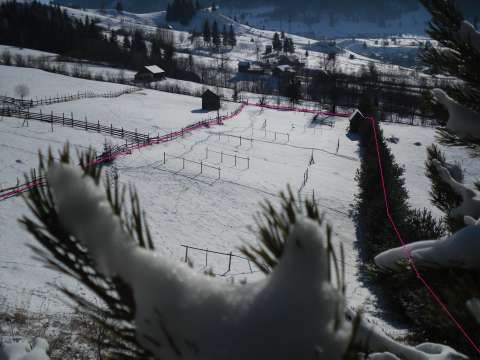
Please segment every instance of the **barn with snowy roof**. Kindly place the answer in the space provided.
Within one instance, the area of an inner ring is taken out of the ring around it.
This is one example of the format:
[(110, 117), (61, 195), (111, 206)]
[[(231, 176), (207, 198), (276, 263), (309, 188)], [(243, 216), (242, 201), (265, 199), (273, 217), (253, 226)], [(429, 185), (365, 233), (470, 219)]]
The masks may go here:
[(367, 121), (363, 114), (358, 110), (355, 110), (351, 115), (349, 119), (349, 123), (350, 123), (349, 127), (349, 131), (353, 133), (358, 133), (360, 128), (360, 126), (363, 121)]
[(148, 66), (144, 66), (140, 71), (136, 73), (135, 78), (136, 81), (148, 82), (155, 81), (159, 81), (165, 79), (166, 74), (165, 71), (156, 65), (150, 65)]

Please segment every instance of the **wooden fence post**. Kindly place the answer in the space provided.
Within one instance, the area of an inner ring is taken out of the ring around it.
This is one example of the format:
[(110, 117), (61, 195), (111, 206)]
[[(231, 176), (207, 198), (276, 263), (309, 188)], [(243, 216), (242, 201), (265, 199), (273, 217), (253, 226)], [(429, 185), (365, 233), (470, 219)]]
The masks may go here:
[(229, 260), (228, 271), (227, 271), (228, 273), (231, 269), (232, 256), (232, 252), (230, 252), (229, 256)]
[(64, 126), (65, 120), (65, 115), (66, 114), (62, 113), (62, 126)]
[(188, 248), (190, 247), (186, 246), (185, 247), (185, 263), (187, 263), (188, 259)]
[(166, 164), (166, 154), (164, 151), (164, 164)]
[(234, 154), (234, 160), (235, 158), (234, 166), (237, 167), (237, 156), (238, 155)]

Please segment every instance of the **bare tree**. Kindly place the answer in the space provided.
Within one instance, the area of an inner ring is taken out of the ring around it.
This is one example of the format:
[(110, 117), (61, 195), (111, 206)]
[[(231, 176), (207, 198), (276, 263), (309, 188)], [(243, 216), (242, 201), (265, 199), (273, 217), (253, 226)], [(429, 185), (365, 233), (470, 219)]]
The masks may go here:
[(15, 88), (15, 93), (19, 96), (20, 96), (22, 100), (28, 95), (30, 91), (27, 85), (25, 84), (18, 84)]

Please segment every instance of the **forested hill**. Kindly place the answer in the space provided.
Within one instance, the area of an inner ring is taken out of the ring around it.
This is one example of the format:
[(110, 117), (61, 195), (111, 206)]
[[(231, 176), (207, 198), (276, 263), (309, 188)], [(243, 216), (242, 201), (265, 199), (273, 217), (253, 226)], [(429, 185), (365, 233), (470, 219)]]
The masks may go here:
[[(249, 10), (253, 7), (271, 6), (276, 8), (270, 15), (275, 18), (286, 17), (309, 19), (324, 14), (332, 13), (338, 16), (350, 18), (357, 18), (361, 21), (376, 20), (380, 17), (387, 19), (395, 19), (406, 13), (420, 9), (421, 6), (418, 0), (320, 0), (316, 1), (308, 0), (215, 0), (216, 4), (229, 8), (234, 7), (239, 10)], [(172, 1), (166, 0), (121, 0), (125, 10), (135, 12), (146, 12), (157, 11), (166, 9), (167, 3)], [(99, 8), (103, 6), (114, 8), (117, 0), (58, 0), (63, 4), (91, 8)], [(456, 0), (464, 13), (470, 16), (480, 15), (480, 1), (476, 0)], [(201, 3), (206, 6), (211, 4), (212, 0), (200, 0)]]

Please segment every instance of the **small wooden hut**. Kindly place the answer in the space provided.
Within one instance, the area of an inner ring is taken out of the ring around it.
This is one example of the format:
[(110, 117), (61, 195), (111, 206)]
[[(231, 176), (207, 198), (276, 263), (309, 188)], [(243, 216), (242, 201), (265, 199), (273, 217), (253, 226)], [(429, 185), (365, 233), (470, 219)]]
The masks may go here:
[(216, 94), (210, 90), (207, 90), (203, 93), (202, 98), (202, 109), (207, 111), (218, 110), (220, 109), (220, 97)]

